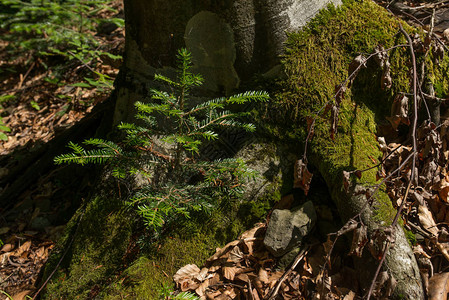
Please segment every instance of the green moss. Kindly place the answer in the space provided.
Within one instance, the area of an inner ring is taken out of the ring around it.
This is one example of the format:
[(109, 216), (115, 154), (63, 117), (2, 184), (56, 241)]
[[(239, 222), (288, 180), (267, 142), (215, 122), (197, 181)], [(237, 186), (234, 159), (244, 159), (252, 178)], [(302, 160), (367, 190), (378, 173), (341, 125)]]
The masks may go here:
[(58, 269), (47, 286), (44, 299), (85, 299), (97, 286), (101, 286), (104, 280), (110, 276), (120, 267), (123, 256), (126, 251), (131, 235), (131, 227), (132, 221), (122, 210), (121, 201), (102, 197), (97, 197), (90, 202), (83, 213), (82, 207), (69, 224), (65, 235), (58, 243), (56, 252), (52, 254), (50, 262), (46, 266), (44, 278), (48, 276), (53, 270), (63, 254), (63, 249), (67, 248), (74, 235), (72, 244)]
[[(306, 132), (306, 117), (312, 117), (328, 101), (334, 102), (335, 87), (348, 77), (348, 67), (352, 60), (360, 54), (369, 55), (379, 43), (386, 48), (406, 42), (402, 35), (397, 35), (398, 23), (389, 13), (371, 1), (346, 1), (342, 8), (333, 8), (323, 11), (303, 31), (290, 34), (288, 39), (286, 52), (283, 62), (288, 78), (283, 84), (283, 91), (278, 94), (277, 103), (285, 111), (290, 113), (286, 119), (290, 122), (272, 125), (270, 129), (272, 133), (289, 131), (289, 134), (277, 136), (284, 140), (305, 141)], [(365, 169), (377, 164), (382, 155), (377, 146), (376, 129), (379, 122), (385, 120), (385, 116), (389, 115), (392, 101), (397, 93), (409, 90), (409, 79), (408, 48), (402, 47), (389, 52), (393, 85), (390, 90), (381, 90), (381, 71), (374, 61), (370, 61), (367, 68), (361, 70), (351, 88), (347, 92), (341, 104), (338, 119), (338, 129), (334, 140), (330, 139), (331, 114), (318, 116), (315, 128), (315, 134), (310, 144), (308, 157), (310, 162), (317, 167), (329, 186), (342, 186), (342, 170)], [(390, 222), (395, 213), (388, 197), (381, 188), (376, 197), (376, 218), (386, 224)], [(376, 184), (376, 168), (363, 173), (363, 178), (354, 180), (367, 186)], [(407, 31), (412, 32), (410, 27), (403, 25)]]
[(408, 241), (411, 246), (417, 245), (416, 244), (417, 242), (415, 234), (411, 231), (409, 230), (405, 230), (405, 234)]
[(213, 236), (199, 236), (187, 239), (180, 237), (175, 237), (167, 239), (160, 245), (154, 253), (139, 258), (116, 279), (113, 283), (109, 285), (101, 295), (101, 299), (158, 299), (164, 288), (172, 286), (173, 284), (172, 276), (178, 269), (187, 264), (196, 264), (200, 267), (210, 255), (215, 252), (215, 248), (219, 246), (214, 240)]
[(208, 214), (201, 212), (192, 214), (190, 219), (179, 219), (168, 229), (165, 236), (156, 241), (140, 238), (149, 246), (134, 255), (137, 259), (127, 268), (129, 251), (138, 248), (135, 244), (138, 235), (143, 234), (135, 229), (135, 216), (124, 207), (121, 200), (102, 196), (95, 197), (87, 206), (84, 215), (81, 208), (69, 223), (64, 238), (60, 240), (57, 249), (51, 257), (51, 263), (47, 266), (45, 278), (52, 271), (74, 235), (75, 239), (63, 262), (47, 287), (44, 299), (84, 299), (95, 295), (102, 299), (157, 299), (164, 286), (172, 284), (172, 276), (181, 266), (194, 263), (199, 266), (219, 248), (228, 242), (237, 238), (240, 234), (262, 218), (271, 207), (269, 200), (273, 201), (280, 186), (280, 180), (275, 180), (264, 195), (251, 201), (250, 215), (242, 214), (243, 208), (248, 203), (244, 200), (223, 200), (220, 206)]

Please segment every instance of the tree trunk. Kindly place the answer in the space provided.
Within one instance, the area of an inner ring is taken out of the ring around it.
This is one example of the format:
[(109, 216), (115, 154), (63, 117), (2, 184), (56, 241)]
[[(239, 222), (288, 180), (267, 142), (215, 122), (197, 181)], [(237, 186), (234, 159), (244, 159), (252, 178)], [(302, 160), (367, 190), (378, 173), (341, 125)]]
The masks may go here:
[(175, 63), (177, 50), (182, 47), (186, 47), (193, 53), (194, 70), (202, 74), (206, 80), (203, 86), (209, 93), (230, 93), (247, 81), (256, 73), (265, 73), (279, 64), (287, 31), (293, 31), (303, 26), (321, 9), (330, 3), (339, 5), (341, 0), (316, 0), (312, 1), (282, 0), (256, 0), (222, 1), (174, 0), (170, 1), (154, 0), (125, 0), (126, 32), (125, 61), (122, 69), (126, 81), (120, 85), (114, 119), (116, 123), (131, 118), (133, 102), (146, 93), (146, 87), (157, 69), (159, 73), (170, 73), (170, 69)]
[[(149, 89), (158, 86), (153, 80), (154, 74), (173, 75), (175, 71), (176, 53), (179, 48), (186, 47), (192, 52), (195, 72), (202, 74), (206, 79), (203, 92), (206, 97), (232, 93), (251, 80), (254, 75), (277, 71), (286, 38), (285, 32), (295, 30), (306, 24), (318, 11), (329, 3), (340, 4), (340, 0), (238, 0), (234, 1), (178, 0), (165, 1), (159, 0), (125, 0), (126, 33), (125, 59), (116, 88), (117, 100), (114, 116), (114, 123), (131, 120), (134, 114), (133, 103), (148, 96)], [(132, 235), (125, 214), (116, 213), (123, 207), (108, 207), (110, 199), (101, 194), (87, 205), (85, 218), (81, 212), (80, 222), (74, 219), (72, 229), (75, 236), (73, 255), (67, 268), (79, 270), (80, 275), (94, 268), (99, 275), (87, 283), (77, 282), (79, 277), (68, 275), (68, 280), (54, 280), (48, 294), (53, 290), (59, 290), (68, 295), (61, 285), (74, 294), (86, 288), (115, 268), (96, 268), (107, 264), (120, 264), (118, 249), (112, 258), (104, 256), (110, 246), (116, 248), (118, 242), (123, 249), (130, 243)], [(343, 192), (343, 183), (338, 177), (340, 171), (352, 165), (352, 161), (340, 163), (326, 149), (333, 149), (334, 144), (325, 149), (317, 141), (311, 160), (323, 175), (343, 218), (352, 217), (366, 200)], [(387, 258), (386, 268), (398, 270), (399, 274), (393, 270), (394, 277), (401, 281), (395, 295), (407, 299), (423, 299), (422, 288), (414, 257), (401, 229), (399, 227), (396, 247)], [(346, 64), (333, 56), (334, 44), (326, 48), (303, 50), (312, 52), (307, 60), (302, 83), (312, 90), (311, 84), (325, 86), (326, 91), (333, 91), (334, 84), (338, 83), (329, 70), (321, 69), (320, 55), (324, 57), (322, 65), (333, 65)], [(352, 134), (352, 127), (346, 130), (349, 142), (341, 146), (343, 153), (361, 154), (353, 150), (368, 148), (363, 136), (359, 145), (351, 139), (358, 134)], [(369, 128), (375, 120), (370, 110), (358, 132), (366, 133), (367, 141), (375, 143), (374, 134)], [(373, 220), (370, 210), (363, 221), (372, 228), (378, 227), (380, 222)], [(185, 254), (185, 244), (177, 243), (171, 252), (178, 256)], [(356, 19), (355, 32), (369, 18)], [(266, 186), (277, 184), (275, 191), (279, 193), (278, 185), (285, 178), (273, 180)], [(307, 101), (306, 96), (293, 94), (296, 101)], [(158, 272), (154, 262), (149, 267), (155, 270), (149, 273), (152, 278)], [(263, 163), (269, 162), (275, 155), (271, 153), (262, 159)], [(125, 228), (127, 232), (114, 234), (116, 228)], [(195, 254), (199, 253), (197, 243), (191, 243)], [(319, 67), (307, 69), (314, 59)], [(83, 239), (83, 233), (88, 237), (97, 233), (98, 238)], [(342, 52), (350, 48), (344, 43), (338, 51)], [(90, 260), (84, 259), (84, 254), (94, 252)], [(362, 263), (359, 271), (367, 268)], [(394, 211), (389, 203), (388, 212)], [(402, 262), (403, 268), (394, 267)], [(251, 159), (258, 156), (251, 152)], [(204, 245), (205, 250), (209, 249), (211, 245)], [(176, 271), (171, 263), (170, 271)], [(293, 122), (285, 117), (283, 121)], [(77, 221), (79, 229), (74, 229)], [(102, 227), (102, 222), (110, 225)], [(53, 260), (58, 262), (56, 254)], [(354, 149), (346, 149), (355, 145)], [(321, 97), (323, 93), (316, 93)], [(328, 136), (322, 138), (329, 140)]]

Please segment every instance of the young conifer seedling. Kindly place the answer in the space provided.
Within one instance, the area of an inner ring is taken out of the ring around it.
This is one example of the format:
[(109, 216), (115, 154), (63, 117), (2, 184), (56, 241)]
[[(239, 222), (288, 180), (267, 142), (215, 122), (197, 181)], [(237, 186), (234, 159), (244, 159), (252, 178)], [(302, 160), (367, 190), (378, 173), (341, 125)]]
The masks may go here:
[(187, 216), (191, 210), (208, 210), (223, 196), (237, 196), (243, 192), (243, 183), (247, 178), (255, 176), (255, 172), (247, 168), (243, 160), (232, 158), (210, 161), (201, 158), (201, 146), (204, 141), (216, 141), (219, 137), (219, 131), (228, 128), (238, 128), (251, 132), (255, 130), (254, 124), (241, 121), (242, 117), (248, 116), (248, 112), (232, 112), (226, 108), (231, 105), (268, 101), (269, 95), (265, 92), (247, 92), (237, 95), (209, 100), (193, 106), (189, 97), (192, 88), (199, 86), (204, 82), (202, 77), (191, 72), (191, 54), (185, 49), (179, 49), (178, 54), (177, 78), (173, 80), (161, 75), (156, 75), (154, 79), (165, 84), (169, 87), (170, 92), (155, 89), (151, 90), (152, 99), (148, 102), (135, 102), (137, 123), (122, 123), (118, 127), (126, 133), (126, 138), (118, 144), (100, 139), (88, 139), (83, 143), (94, 148), (89, 150), (75, 143), (68, 143), (73, 152), (55, 157), (56, 164), (71, 163), (83, 164), (110, 162), (113, 166), (113, 176), (120, 178), (138, 174), (147, 178), (149, 184), (139, 188), (127, 202), (137, 208), (138, 213), (142, 216), (146, 225), (155, 229), (161, 228), (169, 215), (180, 214)]

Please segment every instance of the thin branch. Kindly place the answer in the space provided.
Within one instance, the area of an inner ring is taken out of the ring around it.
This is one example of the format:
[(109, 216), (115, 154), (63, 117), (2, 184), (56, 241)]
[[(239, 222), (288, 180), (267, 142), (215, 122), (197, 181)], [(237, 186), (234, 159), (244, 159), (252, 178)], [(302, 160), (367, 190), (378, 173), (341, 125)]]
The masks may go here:
[[(416, 158), (417, 148), (416, 133), (418, 116), (417, 93), (417, 75), (416, 60), (412, 41), (410, 37), (406, 31), (402, 27), (401, 23), (399, 23), (400, 30), (407, 40), (409, 45), (410, 53), (412, 59), (413, 69), (413, 75), (412, 79), (413, 85), (413, 95), (414, 101), (413, 105), (414, 109), (414, 114), (411, 137), (413, 144), (413, 160), (410, 179), (404, 196), (399, 207), (391, 226), (393, 229), (397, 224), (398, 220), (402, 210), (404, 206), (413, 181), (414, 181), (416, 168)], [(369, 300), (371, 296), (374, 289), (374, 286), (381, 268), (391, 245), (391, 241), (387, 241), (386, 244), (381, 261), (380, 261), (377, 269), (373, 279), (367, 296), (367, 300)]]

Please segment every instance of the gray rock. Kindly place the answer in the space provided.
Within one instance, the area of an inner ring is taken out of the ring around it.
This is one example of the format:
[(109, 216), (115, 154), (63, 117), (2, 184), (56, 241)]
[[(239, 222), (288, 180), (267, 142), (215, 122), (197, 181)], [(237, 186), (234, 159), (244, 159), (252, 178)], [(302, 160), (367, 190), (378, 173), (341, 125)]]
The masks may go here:
[(31, 229), (40, 231), (45, 229), (46, 227), (51, 226), (51, 225), (50, 221), (46, 218), (41, 216), (38, 216), (31, 221), (30, 227)]
[(292, 210), (281, 210), (277, 209), (273, 211), (267, 230), (264, 243), (267, 248), (275, 257), (279, 257), (301, 244), (302, 239), (312, 230), (317, 218), (313, 204), (310, 200), (303, 205)]

